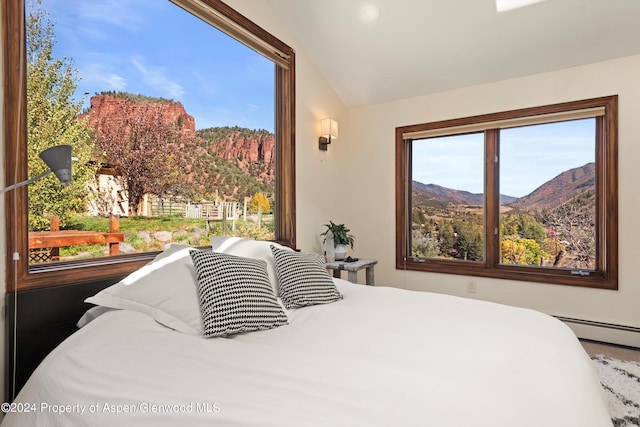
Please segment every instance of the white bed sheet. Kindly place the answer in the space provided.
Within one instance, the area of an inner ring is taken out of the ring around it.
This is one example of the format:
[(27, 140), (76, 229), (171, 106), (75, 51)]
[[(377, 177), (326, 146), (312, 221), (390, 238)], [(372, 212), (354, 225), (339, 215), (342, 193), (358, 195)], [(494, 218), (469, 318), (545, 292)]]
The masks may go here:
[(8, 413), (1, 426), (220, 426), (391, 426), (592, 427), (612, 426), (602, 391), (589, 359), (571, 330), (558, 320), (534, 311), (444, 295), (356, 285), (335, 279), (345, 299), (332, 304), (288, 310), (289, 325), (272, 330), (209, 340), (176, 332), (157, 323), (145, 314), (120, 309), (105, 313), (65, 341), (46, 358), (17, 397), (15, 409), (27, 403), (33, 413)]

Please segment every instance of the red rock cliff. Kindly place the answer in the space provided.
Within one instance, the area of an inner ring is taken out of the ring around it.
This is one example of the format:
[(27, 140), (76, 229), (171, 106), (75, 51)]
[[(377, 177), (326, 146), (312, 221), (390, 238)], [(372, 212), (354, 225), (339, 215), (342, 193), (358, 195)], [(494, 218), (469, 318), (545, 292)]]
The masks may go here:
[[(273, 175), (275, 159), (275, 140), (273, 134), (261, 133), (256, 133), (251, 136), (242, 136), (240, 132), (236, 132), (231, 134), (215, 145), (214, 151), (218, 156), (236, 164), (244, 171), (259, 178), (263, 181), (266, 179), (268, 181), (273, 179)], [(261, 164), (260, 171), (252, 170), (251, 164)], [(258, 172), (257, 177), (255, 172)]]
[(163, 118), (172, 123), (178, 123), (184, 132), (190, 134), (195, 134), (195, 120), (191, 115), (187, 114), (182, 104), (177, 102), (169, 101), (142, 100), (142, 101), (131, 100), (126, 98), (109, 95), (98, 95), (91, 97), (90, 102), (91, 107), (86, 114), (82, 114), (79, 118), (89, 117), (89, 121), (94, 125), (104, 119), (108, 119), (111, 121), (122, 121), (123, 114), (141, 112), (151, 104), (155, 106), (162, 105), (162, 110)]

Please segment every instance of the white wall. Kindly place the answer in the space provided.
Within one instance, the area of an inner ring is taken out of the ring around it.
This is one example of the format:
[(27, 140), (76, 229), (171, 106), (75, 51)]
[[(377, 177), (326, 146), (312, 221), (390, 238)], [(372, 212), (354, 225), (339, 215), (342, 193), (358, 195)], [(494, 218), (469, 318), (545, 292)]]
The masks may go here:
[[(536, 309), (553, 315), (636, 327), (640, 327), (640, 282), (633, 277), (633, 269), (640, 255), (640, 198), (636, 196), (636, 183), (640, 181), (639, 155), (640, 111), (640, 55), (547, 73), (359, 108), (344, 109), (338, 99), (265, 0), (229, 0), (231, 6), (297, 50), (297, 113), (296, 158), (298, 247), (321, 253), (319, 234), (329, 219), (347, 224), (356, 236), (355, 255), (362, 258), (375, 258), (380, 262), (376, 267), (376, 283), (416, 290), (440, 292)], [(619, 94), (619, 257), (620, 279), (618, 291), (578, 288), (574, 287), (418, 272), (406, 272), (395, 269), (395, 127), (609, 95)], [(640, 347), (640, 334), (619, 333), (609, 330), (571, 325), (580, 336)], [(340, 126), (340, 139), (330, 145), (326, 154), (317, 151), (318, 120), (326, 116), (338, 119)], [(477, 283), (477, 294), (466, 293), (467, 283), (471, 280)]]
[[(296, 50), (296, 179), (297, 247), (307, 251), (322, 252), (321, 239), (319, 235), (324, 229), (322, 225), (330, 220), (343, 222), (347, 221), (346, 214), (336, 209), (336, 203), (341, 197), (338, 193), (344, 191), (341, 186), (344, 173), (340, 159), (344, 159), (346, 148), (351, 142), (346, 108), (337, 95), (296, 42), (295, 38), (287, 31), (284, 23), (268, 4), (267, 0), (228, 0), (227, 4)], [(340, 129), (339, 139), (332, 143), (326, 152), (318, 151), (318, 139), (320, 132), (320, 120), (324, 118), (332, 118), (338, 121)]]
[[(410, 289), (432, 291), (482, 299), (540, 310), (549, 314), (636, 327), (640, 327), (640, 281), (633, 275), (640, 256), (640, 202), (636, 183), (640, 182), (640, 140), (640, 55), (531, 76), (349, 110), (349, 132), (351, 136), (345, 152), (341, 153), (351, 164), (342, 178), (363, 191), (343, 195), (336, 201), (338, 210), (352, 227), (357, 239), (357, 256), (378, 258), (379, 264), (376, 268), (376, 282)], [(590, 98), (619, 94), (619, 264), (620, 274), (619, 291), (602, 290), (451, 275), (399, 271), (395, 269), (395, 198), (394, 129), (400, 126)], [(610, 340), (640, 347), (640, 338), (636, 334), (622, 338), (610, 336)], [(471, 279), (477, 283), (477, 294), (466, 293), (466, 286)], [(581, 335), (587, 334), (582, 327)]]

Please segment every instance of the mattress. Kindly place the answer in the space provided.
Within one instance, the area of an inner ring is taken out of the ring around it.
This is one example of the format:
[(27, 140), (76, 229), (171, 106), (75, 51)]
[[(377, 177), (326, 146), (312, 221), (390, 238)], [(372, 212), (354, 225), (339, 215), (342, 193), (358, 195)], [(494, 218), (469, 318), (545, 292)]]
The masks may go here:
[(1, 427), (34, 426), (279, 426), (384, 426), (599, 427), (612, 425), (603, 393), (591, 363), (572, 331), (560, 321), (536, 311), (451, 296), (386, 287), (368, 287), (334, 279), (343, 299), (334, 303), (287, 310), (289, 324), (274, 329), (212, 339), (181, 333), (161, 325), (144, 313), (127, 310), (111, 310), (99, 316), (62, 343), (41, 364), (18, 395)]

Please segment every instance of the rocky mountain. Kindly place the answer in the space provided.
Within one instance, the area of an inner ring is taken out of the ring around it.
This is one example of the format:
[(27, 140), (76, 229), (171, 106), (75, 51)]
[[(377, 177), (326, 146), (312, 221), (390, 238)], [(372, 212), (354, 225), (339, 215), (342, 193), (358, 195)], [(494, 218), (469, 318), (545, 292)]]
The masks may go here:
[(595, 163), (588, 163), (586, 165), (568, 170), (560, 174), (543, 184), (531, 193), (508, 204), (510, 207), (524, 208), (537, 210), (545, 208), (554, 208), (561, 205), (577, 195), (582, 193), (587, 190), (595, 190)]
[[(412, 185), (412, 197), (414, 205), (437, 206), (445, 206), (448, 204), (471, 205), (480, 205), (484, 203), (484, 195), (460, 190), (452, 189), (433, 184), (424, 184), (413, 180)], [(505, 195), (501, 195), (501, 204), (507, 204), (513, 202), (516, 198)]]
[(181, 103), (161, 98), (156, 98), (119, 92), (106, 92), (90, 98), (90, 107), (85, 113), (80, 115), (79, 120), (88, 117), (91, 124), (96, 125), (104, 119), (119, 123), (123, 121), (123, 114), (140, 114), (147, 110), (150, 105), (156, 106), (162, 105), (163, 120), (173, 123), (178, 123), (184, 132), (190, 134), (195, 134), (195, 121), (193, 117), (186, 112), (184, 107)]
[(198, 130), (197, 135), (207, 142), (206, 147), (209, 152), (236, 165), (245, 173), (252, 176), (261, 182), (270, 184), (274, 183), (275, 149), (275, 135), (265, 130), (253, 130), (237, 127), (218, 127)]
[[(594, 190), (595, 184), (595, 163), (588, 163), (586, 165), (568, 170), (548, 181), (526, 196), (519, 198), (501, 195), (501, 205), (530, 210), (538, 210), (546, 208), (556, 208), (576, 196), (588, 190)], [(483, 195), (444, 187), (433, 184), (424, 184), (413, 180), (412, 187), (413, 205), (434, 206), (444, 207), (448, 204), (469, 205), (478, 205), (483, 203)]]

